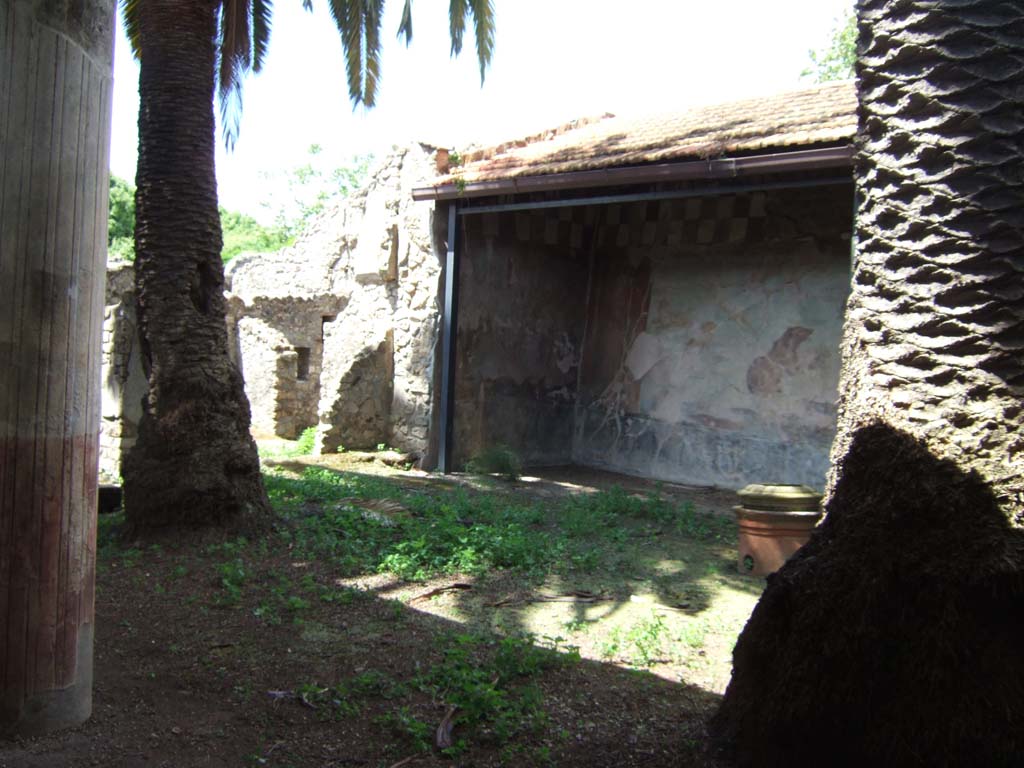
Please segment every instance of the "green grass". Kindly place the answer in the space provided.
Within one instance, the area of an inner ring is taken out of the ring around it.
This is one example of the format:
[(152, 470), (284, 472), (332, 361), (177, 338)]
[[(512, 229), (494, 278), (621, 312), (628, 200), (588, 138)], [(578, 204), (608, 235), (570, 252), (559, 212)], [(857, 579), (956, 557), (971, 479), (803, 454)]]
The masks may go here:
[[(547, 716), (541, 705), (542, 696), (534, 681), (546, 670), (562, 665), (579, 661), (579, 654), (572, 647), (562, 647), (560, 638), (550, 640), (548, 646), (538, 645), (538, 639), (530, 635), (510, 636), (499, 639), (473, 634), (456, 634), (443, 637), (443, 659), (413, 681), (413, 685), (433, 698), (457, 708), (459, 723), (500, 745), (542, 726)], [(465, 744), (456, 743), (446, 751), (451, 756), (463, 751)]]
[[(298, 557), (326, 559), (345, 574), (372, 572), (390, 573), (408, 581), (422, 581), (441, 574), (459, 573), (477, 575), (497, 570), (513, 571), (536, 580), (552, 573), (592, 573), (614, 563), (630, 541), (650, 537), (649, 522), (711, 543), (731, 534), (732, 521), (696, 513), (691, 506), (674, 504), (657, 498), (638, 498), (618, 489), (569, 499), (553, 506), (525, 503), (494, 493), (476, 493), (461, 489), (409, 493), (384, 478), (343, 474), (311, 466), (298, 478), (270, 471), (265, 477), (268, 493), (277, 512), (291, 524), (286, 534)], [(402, 504), (409, 514), (395, 517), (391, 526), (365, 515), (363, 510), (345, 500), (389, 498)], [(321, 506), (317, 515), (309, 512), (310, 501)]]
[(316, 426), (305, 428), (296, 440), (290, 440), (279, 438), (260, 440), (259, 449), (261, 459), (267, 459), (278, 460), (312, 455), (315, 447), (316, 433)]
[[(424, 632), (414, 667), (375, 669), (376, 654), (368, 654), (369, 665), (312, 664), (274, 687), (322, 721), (362, 719), (400, 751), (433, 752), (440, 708), (454, 713), (451, 745), (441, 751), (450, 759), (493, 746), (512, 764), (546, 765), (559, 744), (544, 704), (545, 672), (585, 657), (660, 673), (719, 679), (713, 658), (725, 657), (748, 614), (757, 585), (736, 574), (732, 551), (736, 525), (731, 518), (698, 513), (692, 505), (620, 489), (537, 500), (513, 490), (485, 491), (445, 484), (416, 485), (379, 476), (304, 466), (299, 472), (276, 467), (265, 472), (265, 486), (279, 520), (274, 532), (259, 540), (234, 539), (194, 546), (132, 547), (118, 539), (121, 514), (100, 519), (99, 564), (120, 571), (157, 595), (170, 594), (215, 624), (231, 611), (233, 621), (259, 623), (258, 636), (287, 638), (288, 647), (312, 660), (375, 643), (382, 633), (423, 632), (424, 612), (463, 625), (457, 631)], [(418, 601), (424, 588), (406, 585), (449, 574), (473, 576), (471, 588), (450, 599)], [(515, 598), (598, 594), (594, 602), (553, 602)], [(221, 675), (228, 666), (210, 654), (200, 661), (207, 673)], [(235, 681), (232, 690), (240, 703), (256, 695), (249, 685)], [(142, 580), (156, 560), (162, 565), (161, 580)], [(192, 582), (208, 586), (201, 594), (188, 594)], [(360, 506), (370, 500), (388, 500), (388, 504)]]
[(458, 738), (442, 752), (451, 758), (464, 751), (471, 740), (503, 745), (542, 726), (548, 720), (537, 683), (546, 671), (578, 662), (579, 655), (573, 647), (562, 645), (562, 640), (520, 635), (501, 638), (473, 633), (444, 633), (435, 640), (440, 657), (408, 680), (401, 681), (380, 670), (370, 669), (334, 684), (324, 684), (314, 681), (298, 684), (291, 694), (317, 713), (320, 719), (340, 719), (359, 715), (370, 703), (395, 702), (388, 710), (375, 718), (376, 725), (417, 751), (427, 752), (432, 748), (437, 723), (429, 723), (414, 710), (413, 702), (423, 699), (416, 694), (425, 694), (432, 701), (454, 708)]
[[(618, 545), (646, 535), (641, 528), (626, 533), (619, 525), (627, 515), (642, 519), (667, 515), (670, 508), (661, 501), (637, 499), (615, 490), (548, 506), (525, 503), (492, 493), (478, 493), (460, 489), (410, 493), (384, 478), (341, 473), (310, 466), (298, 477), (271, 470), (264, 475), (270, 501), (284, 522), (278, 535), (296, 559), (315, 559), (328, 563), (343, 576), (386, 572), (407, 581), (421, 581), (444, 574), (480, 575), (496, 571), (510, 571), (538, 583), (551, 573), (592, 573), (613, 562)], [(246, 540), (239, 539), (208, 546), (205, 553), (218, 561), (213, 567), (221, 592), (221, 605), (238, 605), (249, 581)], [(288, 586), (277, 585), (258, 608), (260, 616), (273, 623), (302, 612), (304, 599)], [(382, 521), (350, 502), (354, 499), (389, 499), (399, 502), (409, 513)], [(128, 567), (143, 562), (146, 553), (135, 549), (112, 549), (103, 560), (118, 560)], [(111, 547), (115, 529), (108, 515), (101, 533), (101, 549)]]
[[(307, 467), (299, 474), (278, 468), (265, 471), (265, 487), (280, 521), (276, 532), (257, 542), (235, 539), (204, 546), (201, 561), (175, 563), (158, 592), (194, 578), (206, 578), (217, 587), (210, 608), (246, 610), (266, 626), (304, 625), (316, 605), (350, 603), (362, 593), (336, 583), (325, 584), (307, 574), (268, 571), (264, 562), (268, 553), (287, 551), (291, 560), (315, 562), (341, 580), (373, 574), (388, 574), (406, 582), (422, 582), (438, 576), (459, 574), (489, 581), (503, 576), (526, 591), (568, 588), (608, 594), (628, 603), (631, 592), (652, 603), (681, 604), (695, 613), (705, 610), (721, 590), (748, 589), (727, 555), (736, 532), (732, 519), (698, 512), (690, 504), (630, 493), (620, 488), (552, 500), (534, 500), (518, 495), (439, 485), (414, 490), (385, 477)], [(545, 634), (574, 633), (595, 654), (645, 668), (671, 655), (664, 646), (671, 639), (693, 649), (702, 645), (705, 627), (683, 626), (673, 617), (670, 633), (657, 615), (647, 618), (631, 607), (614, 622), (596, 621), (597, 613), (559, 614), (556, 606), (524, 605), (503, 617), (517, 625), (513, 630)], [(140, 570), (150, 557), (168, 557), (167, 553), (118, 544), (119, 515), (109, 515), (100, 520), (100, 565)], [(390, 514), (373, 513), (354, 502), (385, 499), (392, 504)]]

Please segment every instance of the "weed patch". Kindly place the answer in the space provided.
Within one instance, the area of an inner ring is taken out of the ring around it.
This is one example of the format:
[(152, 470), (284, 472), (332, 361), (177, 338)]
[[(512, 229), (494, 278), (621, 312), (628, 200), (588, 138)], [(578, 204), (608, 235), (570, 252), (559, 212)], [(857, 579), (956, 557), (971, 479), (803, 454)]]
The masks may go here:
[[(520, 735), (534, 731), (544, 725), (547, 716), (542, 706), (542, 696), (533, 679), (546, 670), (580, 660), (575, 648), (561, 646), (561, 638), (551, 639), (549, 647), (538, 646), (536, 637), (525, 635), (496, 639), (470, 634), (456, 634), (444, 639), (442, 661), (412, 682), (415, 687), (452, 708), (455, 723), (472, 736), (501, 745)], [(450, 756), (461, 753), (467, 746), (466, 738), (459, 738), (443, 751)]]
[(518, 454), (506, 445), (497, 445), (485, 449), (466, 462), (466, 470), (471, 473), (484, 475), (495, 474), (511, 481), (517, 480), (522, 474), (522, 464)]

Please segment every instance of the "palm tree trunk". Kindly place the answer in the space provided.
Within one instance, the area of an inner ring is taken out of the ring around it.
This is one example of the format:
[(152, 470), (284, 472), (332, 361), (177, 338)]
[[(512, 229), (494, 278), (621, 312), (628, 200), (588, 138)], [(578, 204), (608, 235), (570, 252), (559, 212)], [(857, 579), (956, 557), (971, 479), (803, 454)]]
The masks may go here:
[(1024, 0), (861, 0), (857, 90), (860, 97), (858, 249), (843, 341), (839, 431), (833, 450), (826, 519), (807, 546), (773, 577), (734, 651), (734, 674), (712, 727), (737, 762), (744, 765), (1011, 765), (1024, 753), (1024, 609), (1024, 128)]
[(133, 530), (216, 525), (239, 531), (263, 530), (269, 519), (269, 506), (261, 480), (255, 445), (249, 433), (250, 412), (239, 371), (228, 359), (220, 231), (214, 164), (215, 128), (213, 110), (217, 8), (216, 0), (148, 0), (140, 5), (140, 105), (136, 211), (136, 266), (137, 307), (149, 388), (136, 444), (123, 465), (126, 515)]
[(0, 738), (31, 735), (83, 722), (91, 713), (94, 619), (94, 586), (101, 345), (110, 127), (113, 3), (108, 0), (0, 0), (0, 393)]
[(874, 2), (864, 3), (862, 13), (868, 29), (859, 68), (860, 124), (858, 258), (844, 336), (839, 437), (833, 445), (834, 467), (839, 468), (857, 427), (879, 420), (922, 438), (935, 455), (979, 472), (992, 488), (1009, 517), (1024, 525), (1022, 406), (1024, 366), (1024, 43), (1013, 35), (1024, 31), (1024, 2), (958, 2), (953, 10), (937, 2)]

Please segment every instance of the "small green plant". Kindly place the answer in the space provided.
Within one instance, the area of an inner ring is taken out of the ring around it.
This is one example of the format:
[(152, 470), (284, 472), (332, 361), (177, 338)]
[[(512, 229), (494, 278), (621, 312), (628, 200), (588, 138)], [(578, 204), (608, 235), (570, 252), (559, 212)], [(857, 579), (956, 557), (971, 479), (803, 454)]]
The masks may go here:
[(600, 652), (602, 657), (609, 660), (624, 657), (635, 667), (648, 667), (662, 658), (664, 636), (667, 630), (664, 620), (659, 614), (653, 612), (650, 618), (639, 621), (627, 630), (617, 626), (610, 631), (601, 645)]
[(623, 639), (623, 633), (621, 627), (614, 627), (607, 635), (601, 644), (599, 652), (602, 658), (608, 660), (613, 660), (619, 655), (622, 649)]
[(346, 605), (351, 603), (355, 600), (359, 593), (355, 590), (345, 588), (343, 589), (336, 589), (322, 588), (319, 592), (319, 599), (323, 602), (330, 604)]
[(311, 455), (314, 449), (316, 437), (316, 427), (310, 427), (305, 428), (295, 443), (295, 451), (296, 455)]
[(122, 565), (125, 567), (133, 567), (137, 565), (142, 558), (144, 551), (138, 548), (130, 548), (122, 551), (121, 555), (122, 559)]
[(703, 623), (691, 620), (684, 625), (678, 636), (678, 640), (682, 642), (691, 648), (696, 649), (703, 647), (706, 635), (706, 628)]
[(467, 462), (466, 467), (467, 471), (476, 474), (497, 474), (509, 480), (516, 480), (521, 476), (522, 465), (519, 457), (508, 445), (498, 445), (486, 448)]
[[(321, 685), (316, 682), (302, 684), (295, 689), (294, 695), (310, 708), (317, 710), (320, 719), (337, 719), (358, 713), (362, 708), (364, 699), (393, 699), (410, 693), (408, 687), (396, 681), (380, 671), (370, 669), (352, 678), (332, 686)], [(413, 725), (413, 719), (405, 709), (405, 714), (398, 717), (395, 713), (377, 721), (390, 725), (398, 725), (397, 730), (407, 735), (419, 733), (419, 729)]]
[(387, 699), (392, 699), (408, 693), (407, 687), (396, 681), (387, 674), (375, 669), (370, 669), (355, 676), (343, 686), (353, 697), (373, 697)]
[(594, 619), (590, 619), (580, 618), (568, 621), (563, 625), (566, 631), (573, 634), (585, 632), (597, 621)]
[(408, 740), (414, 749), (421, 752), (428, 752), (431, 748), (431, 742), (434, 730), (433, 726), (415, 717), (408, 707), (401, 707), (399, 710), (377, 717), (375, 722), (389, 729), (395, 734)]
[(297, 595), (290, 595), (285, 601), (285, 606), (288, 611), (294, 613), (302, 612), (309, 608), (309, 601)]
[(640, 621), (632, 627), (626, 635), (626, 639), (631, 646), (633, 653), (632, 661), (635, 665), (647, 667), (660, 660), (662, 653), (663, 637), (667, 628), (663, 618), (660, 614), (652, 613), (650, 618)]
[[(456, 634), (448, 637), (443, 645), (443, 660), (413, 681), (415, 686), (435, 698), (457, 708), (457, 722), (480, 736), (503, 744), (523, 733), (535, 730), (547, 720), (541, 705), (541, 692), (532, 680), (546, 670), (559, 665), (579, 660), (578, 648), (563, 645), (562, 638), (537, 638), (532, 635), (517, 635), (496, 639), (474, 634)], [(445, 753), (452, 757), (466, 749), (466, 740), (459, 740)]]
[(222, 605), (230, 606), (237, 605), (241, 599), (243, 585), (247, 577), (245, 565), (240, 557), (220, 564), (215, 568), (220, 576), (220, 582), (225, 594), (217, 602)]
[(561, 637), (538, 636), (528, 633), (503, 637), (499, 642), (494, 661), (494, 665), (504, 679), (535, 675), (542, 671), (563, 665), (578, 662), (580, 658), (578, 646), (565, 644), (565, 639)]
[(268, 602), (261, 602), (257, 607), (253, 609), (253, 615), (257, 618), (272, 626), (278, 626), (281, 622), (281, 618), (274, 605)]
[(239, 684), (234, 685), (232, 691), (240, 700), (242, 703), (246, 703), (252, 698), (254, 691), (253, 686), (251, 682), (246, 681)]
[(227, 556), (240, 555), (248, 546), (247, 538), (239, 537), (235, 539), (208, 545), (205, 550), (205, 553), (210, 556), (222, 555)]
[(587, 573), (595, 571), (600, 563), (600, 553), (598, 549), (594, 548), (589, 548), (575, 553), (570, 556), (570, 560), (571, 570)]

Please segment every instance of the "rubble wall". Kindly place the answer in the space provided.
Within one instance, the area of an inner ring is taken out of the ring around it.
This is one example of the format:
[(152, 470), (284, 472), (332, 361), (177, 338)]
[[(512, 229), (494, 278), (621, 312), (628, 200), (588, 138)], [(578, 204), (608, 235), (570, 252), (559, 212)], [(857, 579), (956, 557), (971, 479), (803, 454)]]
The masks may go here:
[(252, 415), (252, 432), (258, 436), (274, 436), (295, 440), (305, 428), (317, 425), (323, 350), (323, 318), (335, 316), (340, 301), (326, 296), (307, 298), (254, 297), (244, 308), (236, 307), (235, 336)]
[(232, 328), (253, 412), (254, 430), (294, 438), (307, 426), (317, 426), (316, 450), (328, 453), (343, 448), (372, 448), (384, 443), (405, 451), (424, 453), (427, 447), (438, 312), (439, 261), (432, 235), (433, 206), (412, 201), (411, 190), (435, 172), (431, 154), (419, 145), (397, 150), (374, 167), (364, 188), (313, 221), (295, 244), (274, 254), (250, 254), (237, 257), (228, 268)]
[(122, 457), (134, 446), (143, 408), (143, 399), (147, 393), (147, 382), (143, 369), (136, 317), (133, 265), (129, 262), (113, 262), (108, 264), (102, 337), (101, 366), (102, 380), (99, 471), (102, 482), (118, 482)]

